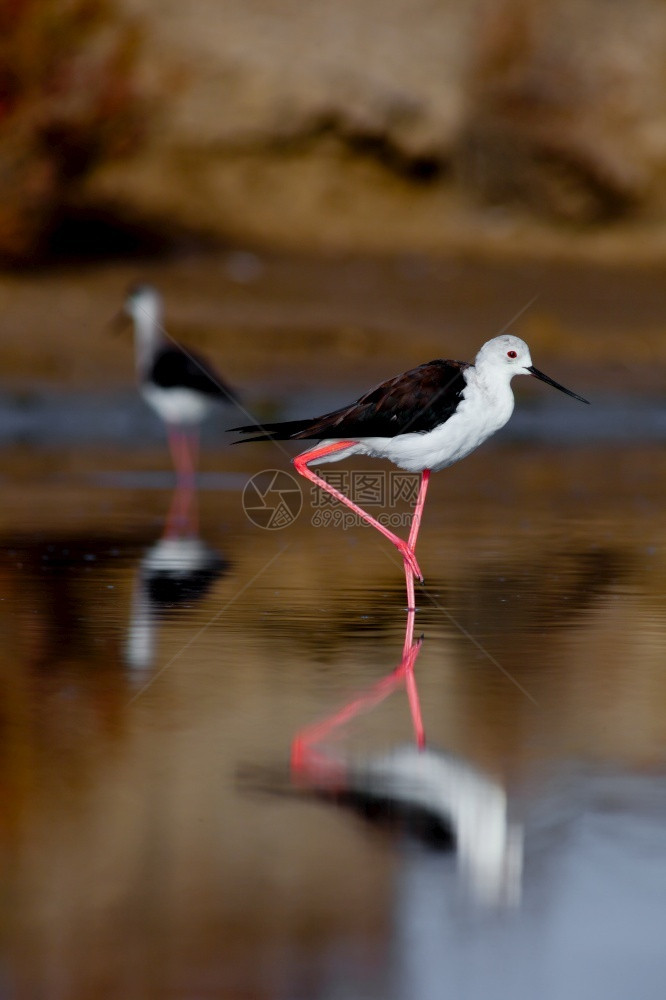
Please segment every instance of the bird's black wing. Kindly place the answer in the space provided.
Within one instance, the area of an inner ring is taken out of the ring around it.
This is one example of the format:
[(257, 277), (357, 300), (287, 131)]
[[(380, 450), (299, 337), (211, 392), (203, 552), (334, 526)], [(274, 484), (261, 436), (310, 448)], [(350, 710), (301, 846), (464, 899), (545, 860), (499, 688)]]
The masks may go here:
[(248, 433), (259, 430), (263, 432), (250, 440), (328, 438), (344, 440), (366, 437), (390, 437), (409, 432), (427, 432), (444, 423), (455, 411), (467, 384), (463, 373), (470, 366), (466, 363), (448, 360), (434, 360), (384, 382), (363, 395), (355, 403), (317, 418), (268, 424), (263, 426), (249, 425), (232, 429), (242, 433)]
[(186, 388), (222, 401), (233, 402), (237, 400), (236, 394), (221, 378), (205, 359), (189, 349), (185, 350), (174, 344), (163, 347), (155, 356), (149, 378), (158, 386), (165, 389), (178, 388)]

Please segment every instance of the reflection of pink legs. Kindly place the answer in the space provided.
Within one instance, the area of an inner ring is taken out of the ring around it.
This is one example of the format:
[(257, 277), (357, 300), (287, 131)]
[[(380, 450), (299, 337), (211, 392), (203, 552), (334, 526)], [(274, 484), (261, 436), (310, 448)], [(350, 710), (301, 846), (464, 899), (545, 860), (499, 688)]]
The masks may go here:
[(294, 459), (294, 466), (298, 472), (347, 506), (360, 517), (383, 534), (399, 550), (404, 562), (406, 580), (408, 609), (412, 611), (415, 607), (414, 579), (424, 580), (415, 555), (415, 549), (429, 482), (430, 470), (424, 470), (410, 529), (409, 540), (405, 541), (397, 536), (341, 492), (311, 470), (308, 463), (314, 460), (348, 448), (356, 442), (348, 440), (335, 442), (303, 453)]
[(422, 716), (417, 686), (413, 667), (414, 661), (422, 643), (422, 639), (419, 639), (417, 643), (413, 645), (414, 654), (410, 667), (405, 671), (404, 675), (405, 683), (415, 737), (416, 746), (420, 749), (424, 749), (425, 745), (425, 731)]
[(176, 486), (166, 522), (164, 535), (173, 537), (188, 534), (196, 535), (198, 531), (195, 482), (199, 439), (197, 430), (186, 431), (176, 425), (168, 425), (168, 440), (176, 475)]
[[(405, 648), (401, 662), (392, 672), (327, 718), (304, 728), (298, 732), (292, 743), (291, 760), (294, 775), (322, 766), (330, 776), (332, 769), (332, 760), (314, 748), (328, 737), (361, 713), (370, 711), (404, 683), (407, 692), (415, 741), (420, 750), (425, 747), (425, 734), (414, 672), (414, 665), (420, 651), (422, 639), (412, 642), (414, 611), (408, 614)], [(408, 635), (411, 640), (407, 646)]]

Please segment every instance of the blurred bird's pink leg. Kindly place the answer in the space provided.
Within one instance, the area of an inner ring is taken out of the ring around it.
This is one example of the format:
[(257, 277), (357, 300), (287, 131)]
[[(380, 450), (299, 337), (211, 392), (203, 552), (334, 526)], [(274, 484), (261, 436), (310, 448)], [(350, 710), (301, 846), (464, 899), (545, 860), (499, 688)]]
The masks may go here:
[(176, 476), (176, 488), (167, 520), (165, 533), (172, 535), (182, 534), (185, 529), (195, 535), (198, 529), (196, 514), (193, 510), (195, 497), (195, 475), (198, 450), (198, 430), (188, 432), (177, 426), (168, 425), (168, 439)]
[(199, 431), (197, 427), (188, 432), (184, 432), (185, 442), (185, 450), (187, 454), (188, 465), (185, 471), (185, 486), (188, 501), (185, 513), (191, 534), (196, 536), (198, 532), (198, 514), (196, 502), (196, 474), (199, 452)]
[(193, 482), (195, 477), (198, 454), (198, 443), (199, 437), (197, 429), (187, 431), (175, 425), (167, 425), (169, 445), (173, 462), (177, 477), (184, 482), (188, 481)]
[(199, 452), (199, 444), (200, 438), (199, 429), (196, 427), (188, 431), (184, 432), (188, 463), (188, 474), (193, 481), (195, 479), (198, 464)]
[(163, 537), (196, 537), (198, 533), (198, 519), (196, 497), (196, 490), (191, 484), (182, 482), (178, 480), (176, 484), (164, 527)]
[(293, 463), (297, 471), (303, 476), (337, 499), (351, 509), (361, 518), (374, 527), (390, 541), (397, 548), (410, 572), (420, 580), (424, 579), (413, 552), (406, 541), (397, 536), (346, 496), (309, 468), (308, 463), (314, 460), (348, 448), (353, 445), (354, 441), (348, 440), (337, 442), (305, 452), (295, 458)]
[(184, 448), (186, 446), (184, 433), (181, 428), (175, 425), (168, 424), (167, 428), (168, 442), (173, 464), (177, 479), (180, 480), (183, 474)]
[(183, 494), (183, 488), (177, 483), (174, 490), (168, 513), (165, 522), (163, 537), (169, 538), (182, 537), (186, 521), (187, 499)]

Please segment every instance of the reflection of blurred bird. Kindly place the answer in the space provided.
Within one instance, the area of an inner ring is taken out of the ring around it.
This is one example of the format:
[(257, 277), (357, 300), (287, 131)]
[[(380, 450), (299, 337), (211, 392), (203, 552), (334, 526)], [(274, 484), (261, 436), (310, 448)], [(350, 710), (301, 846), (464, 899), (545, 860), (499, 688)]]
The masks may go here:
[(167, 425), (170, 447), (178, 478), (193, 479), (198, 445), (198, 426), (209, 414), (215, 404), (235, 402), (235, 395), (204, 358), (167, 338), (162, 323), (163, 306), (160, 294), (154, 287), (145, 284), (132, 287), (126, 299), (123, 312), (132, 318), (134, 326), (136, 367), (141, 394)]
[(522, 850), (521, 828), (510, 823), (507, 814), (507, 796), (502, 786), (455, 755), (404, 745), (380, 757), (347, 765), (341, 782), (339, 761), (335, 769), (335, 781), (328, 790), (321, 778), (321, 764), (316, 772), (321, 784), (312, 790), (323, 798), (351, 809), (365, 818), (390, 829), (403, 829), (431, 848), (439, 849), (454, 846), (461, 874), (476, 899), (488, 905), (517, 902), (520, 886)]
[(225, 571), (228, 565), (219, 553), (197, 537), (185, 537), (163, 536), (145, 552), (138, 569), (132, 599), (131, 615), (125, 648), (125, 659), (129, 666), (138, 669), (149, 668), (153, 663), (156, 621), (170, 610), (202, 599), (216, 581)]
[(141, 562), (142, 581), (148, 599), (155, 610), (170, 608), (201, 599), (226, 567), (226, 563), (217, 551), (205, 544), (199, 537), (163, 537), (147, 550)]
[[(396, 546), (403, 559), (407, 585), (408, 607), (414, 608), (414, 578), (423, 579), (415, 554), (415, 547), (431, 471), (438, 471), (464, 458), (509, 420), (515, 403), (510, 384), (514, 375), (529, 374), (583, 402), (588, 402), (533, 367), (528, 345), (516, 336), (502, 335), (487, 342), (478, 353), (474, 364), (454, 361), (435, 360), (388, 380), (368, 392), (350, 405), (316, 418), (269, 424), (259, 428), (255, 425), (233, 428), (241, 433), (262, 432), (249, 440), (320, 438), (320, 443), (297, 456), (294, 462), (297, 471), (353, 510), (357, 515), (376, 528)], [(346, 496), (312, 471), (309, 465), (340, 461), (353, 454), (388, 459), (400, 468), (410, 472), (421, 472), (421, 483), (408, 540), (401, 539)]]

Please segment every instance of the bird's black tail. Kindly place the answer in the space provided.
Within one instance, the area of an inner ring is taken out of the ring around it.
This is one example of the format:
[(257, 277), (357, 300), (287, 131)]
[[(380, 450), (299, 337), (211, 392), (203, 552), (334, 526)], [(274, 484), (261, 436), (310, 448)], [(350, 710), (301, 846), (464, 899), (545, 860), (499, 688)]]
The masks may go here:
[(245, 434), (260, 431), (253, 437), (244, 439), (235, 443), (242, 443), (271, 440), (285, 440), (293, 438), (306, 438), (310, 436), (306, 433), (312, 426), (314, 422), (311, 418), (291, 421), (269, 423), (263, 424), (259, 423), (231, 428), (230, 431)]

